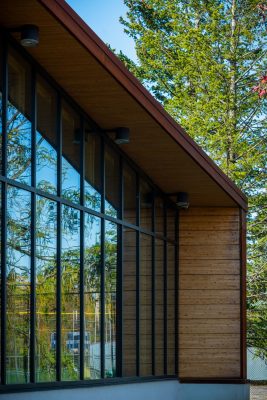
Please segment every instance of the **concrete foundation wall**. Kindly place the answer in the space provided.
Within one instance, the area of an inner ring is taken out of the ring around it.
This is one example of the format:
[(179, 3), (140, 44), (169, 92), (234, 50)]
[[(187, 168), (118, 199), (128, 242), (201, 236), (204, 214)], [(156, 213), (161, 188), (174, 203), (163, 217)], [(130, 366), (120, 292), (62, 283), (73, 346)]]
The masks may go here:
[(1, 400), (76, 400), (140, 400), (144, 399), (149, 400), (223, 400), (249, 400), (249, 385), (239, 384), (182, 384), (175, 380), (170, 381), (139, 383), (128, 384), (99, 387), (67, 389), (63, 389), (45, 391), (4, 394), (0, 395)]

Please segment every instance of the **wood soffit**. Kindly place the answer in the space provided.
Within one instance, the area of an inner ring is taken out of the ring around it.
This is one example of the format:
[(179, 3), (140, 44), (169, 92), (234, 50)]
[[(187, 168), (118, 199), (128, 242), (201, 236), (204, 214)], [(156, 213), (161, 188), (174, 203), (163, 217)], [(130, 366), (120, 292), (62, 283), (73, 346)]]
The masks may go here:
[(197, 206), (238, 206), (247, 210), (247, 198), (170, 116), (162, 107), (86, 24), (63, 0), (5, 0), (0, 3), (0, 25), (5, 28), (12, 28), (25, 24), (36, 24), (40, 30), (40, 45), (27, 50), (37, 61), (103, 130), (125, 125), (131, 129), (131, 143), (120, 148), (166, 193), (185, 191), (189, 193), (190, 204)]

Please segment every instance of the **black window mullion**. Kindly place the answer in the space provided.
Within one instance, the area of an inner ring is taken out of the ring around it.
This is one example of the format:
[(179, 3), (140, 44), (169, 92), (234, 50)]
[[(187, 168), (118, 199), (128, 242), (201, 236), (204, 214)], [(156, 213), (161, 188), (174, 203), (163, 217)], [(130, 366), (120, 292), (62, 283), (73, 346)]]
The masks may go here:
[[(80, 380), (84, 380), (84, 342), (85, 338), (84, 329), (84, 240), (85, 242), (84, 233), (85, 228), (84, 223), (85, 218), (84, 217), (84, 212), (82, 209), (80, 212)], [(80, 194), (81, 198), (81, 205), (84, 206), (84, 187), (85, 165), (85, 142), (84, 121), (85, 120), (81, 119), (81, 134), (80, 157), (81, 164), (80, 182), (80, 186), (81, 190)]]
[[(101, 335), (100, 333), (101, 339), (101, 378), (105, 378), (105, 219), (101, 217)], [(104, 215), (105, 209), (105, 147), (103, 138), (101, 138), (101, 182), (102, 186), (101, 205), (101, 211)]]
[[(61, 382), (61, 250), (62, 246), (61, 227), (61, 203), (57, 201), (57, 274), (56, 297), (56, 311), (57, 309), (56, 319), (56, 380)], [(61, 197), (62, 168), (62, 133), (61, 110), (61, 98), (58, 93), (57, 106), (57, 188), (58, 196)]]
[[(155, 375), (155, 333), (156, 335), (155, 326), (155, 318), (156, 306), (155, 285), (155, 264), (156, 244), (155, 245), (156, 240), (154, 236), (152, 238), (152, 267), (151, 280), (152, 278), (151, 287), (152, 290), (151, 297), (152, 310), (151, 308), (152, 317), (151, 319), (152, 325), (151, 329), (152, 335), (152, 344), (151, 342), (152, 350), (152, 361), (151, 359), (152, 365), (152, 375)], [(155, 194), (153, 191), (152, 210), (152, 229), (154, 233), (155, 231)]]
[[(136, 231), (136, 375), (140, 377), (140, 231)], [(136, 202), (137, 200), (136, 207), (136, 222), (137, 226), (140, 226), (140, 186), (139, 177), (137, 173), (136, 178)]]
[[(33, 191), (31, 194), (31, 277), (30, 306), (30, 382), (35, 382), (36, 375), (35, 371), (36, 367), (35, 359), (35, 336), (36, 314), (36, 196)], [(31, 181), (32, 187), (36, 187), (36, 75), (35, 70), (32, 69), (31, 76)]]
[(168, 271), (167, 267), (167, 243), (166, 239), (167, 235), (167, 209), (165, 201), (164, 204), (164, 238), (165, 236), (164, 243), (164, 279), (163, 277), (164, 283), (164, 291), (163, 295), (164, 297), (163, 301), (164, 307), (164, 375), (167, 375), (168, 353), (167, 355), (168, 345), (168, 326), (167, 328), (168, 320), (168, 312), (167, 299), (168, 293), (167, 280), (168, 274), (167, 276)]
[[(6, 385), (6, 260), (7, 234), (6, 230), (7, 214), (7, 184), (3, 182), (2, 185), (2, 193), (1, 204), (2, 208), (1, 213), (1, 239), (2, 243), (1, 250), (1, 383)], [(2, 127), (2, 172), (4, 176), (6, 176), (7, 166), (7, 114), (8, 92), (8, 81), (7, 58), (7, 43), (3, 36), (2, 57)]]
[(175, 245), (175, 375), (179, 376), (179, 304), (178, 300), (179, 292), (179, 212), (177, 209), (175, 219), (175, 240), (176, 244)]

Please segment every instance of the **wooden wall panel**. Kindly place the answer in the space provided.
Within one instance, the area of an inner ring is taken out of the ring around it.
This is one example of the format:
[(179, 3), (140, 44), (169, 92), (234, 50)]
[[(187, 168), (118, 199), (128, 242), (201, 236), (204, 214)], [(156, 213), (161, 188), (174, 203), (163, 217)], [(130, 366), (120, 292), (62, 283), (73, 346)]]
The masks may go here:
[(180, 226), (179, 230), (180, 244), (179, 254), (180, 258), (179, 269), (179, 378), (207, 378), (240, 378), (240, 255), (239, 208), (225, 208), (212, 207), (208, 208), (190, 208), (180, 213)]

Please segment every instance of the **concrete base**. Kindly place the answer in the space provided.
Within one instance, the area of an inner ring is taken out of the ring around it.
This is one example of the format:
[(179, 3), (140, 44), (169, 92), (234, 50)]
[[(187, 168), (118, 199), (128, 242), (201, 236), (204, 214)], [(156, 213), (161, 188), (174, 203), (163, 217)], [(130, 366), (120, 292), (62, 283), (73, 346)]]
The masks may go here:
[(182, 384), (175, 380), (162, 381), (116, 385), (97, 387), (93, 387), (69, 389), (61, 389), (45, 391), (2, 394), (0, 397), (1, 400), (77, 400), (156, 400), (249, 400), (249, 384)]

